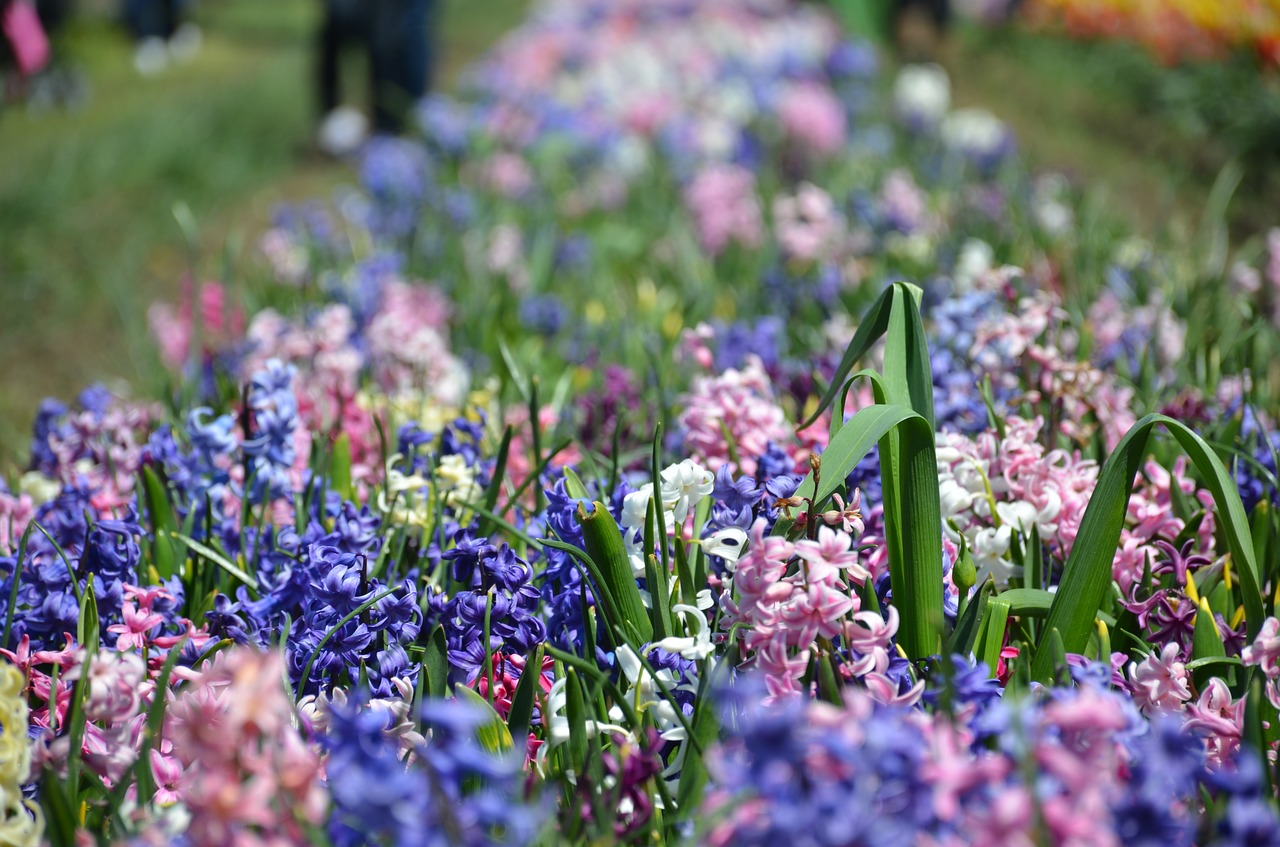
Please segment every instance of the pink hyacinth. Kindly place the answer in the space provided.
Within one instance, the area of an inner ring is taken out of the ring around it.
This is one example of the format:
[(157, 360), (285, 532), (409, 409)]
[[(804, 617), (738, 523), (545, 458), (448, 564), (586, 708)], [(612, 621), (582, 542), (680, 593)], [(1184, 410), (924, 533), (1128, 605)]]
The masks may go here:
[[(829, 641), (839, 638), (865, 657), (848, 671), (850, 676), (882, 675), (887, 669), (889, 644), (897, 625), (896, 612), (891, 608), (888, 622), (871, 612), (859, 612), (859, 597), (840, 579), (846, 574), (867, 578), (867, 570), (859, 563), (853, 537), (843, 531), (822, 526), (818, 539), (793, 543), (781, 538), (764, 535), (764, 521), (757, 521), (752, 530), (746, 554), (736, 563), (732, 579), (736, 602), (727, 595), (721, 599), (726, 628), (742, 622), (744, 651), (764, 673), (771, 701), (803, 693), (799, 684), (821, 639)], [(792, 557), (801, 557), (801, 566), (788, 575)], [(897, 696), (896, 684), (884, 692), (887, 697)]]
[[(749, 475), (756, 472), (756, 459), (767, 451), (770, 441), (784, 448), (796, 446), (784, 412), (774, 399), (771, 382), (758, 357), (750, 354), (742, 370), (730, 369), (719, 375), (693, 378), (690, 392), (680, 399), (684, 408), (678, 420), (685, 431), (686, 449), (706, 467), (715, 468), (728, 463), (736, 471)], [(731, 462), (730, 438), (736, 450), (738, 463)]]
[(1238, 748), (1242, 737), (1245, 705), (1244, 698), (1234, 701), (1224, 681), (1215, 677), (1202, 689), (1198, 699), (1187, 707), (1189, 718), (1185, 725), (1186, 731), (1200, 731), (1206, 735), (1207, 762), (1213, 767), (1222, 767), (1227, 765)]
[(326, 797), (320, 782), (321, 764), (319, 756), (294, 729), (294, 709), (283, 688), (284, 668), (280, 653), (235, 649), (218, 654), (196, 684), (184, 690), (169, 708), (166, 718), (166, 734), (178, 759), (186, 769), (176, 792), (192, 815), (188, 836), (195, 847), (306, 845), (311, 842), (305, 825), (317, 826), (324, 820)]
[(481, 172), (481, 183), (490, 191), (510, 199), (517, 199), (527, 194), (534, 187), (535, 181), (533, 173), (528, 164), (520, 155), (507, 152), (498, 152), (491, 156), (483, 165)]
[(1262, 627), (1253, 643), (1243, 649), (1241, 657), (1246, 665), (1258, 667), (1266, 680), (1266, 693), (1272, 705), (1280, 709), (1280, 622), (1274, 617), (1268, 617)]
[(0, 491), (0, 555), (13, 555), (17, 549), (17, 544), (35, 514), (36, 505), (29, 494), (12, 494), (6, 491)]
[(917, 231), (924, 225), (927, 212), (927, 195), (916, 183), (910, 171), (903, 169), (895, 169), (887, 175), (881, 188), (880, 201), (882, 215), (898, 230), (908, 233)]
[(713, 255), (720, 254), (732, 241), (752, 248), (762, 243), (764, 229), (760, 206), (756, 193), (755, 175), (745, 167), (729, 164), (715, 164), (700, 171), (684, 191), (685, 204), (693, 218), (700, 242), (705, 250)]
[(123, 623), (108, 627), (108, 631), (118, 635), (116, 649), (120, 650), (141, 649), (146, 645), (150, 631), (165, 621), (162, 616), (146, 609), (139, 609), (129, 600), (125, 600), (122, 609)]
[(844, 107), (829, 88), (807, 82), (787, 86), (781, 94), (777, 110), (779, 120), (788, 136), (809, 150), (822, 155), (830, 155), (842, 149), (846, 140), (847, 124)]
[[(148, 324), (159, 346), (162, 360), (166, 366), (175, 371), (181, 369), (193, 353), (215, 350), (224, 342), (237, 340), (244, 330), (244, 314), (241, 308), (228, 304), (224, 287), (219, 282), (205, 282), (198, 287), (199, 315), (197, 319), (192, 283), (185, 281), (182, 288), (182, 300), (177, 307), (162, 303), (153, 304), (148, 311)], [(200, 341), (198, 352), (193, 345)]]
[(1192, 696), (1189, 683), (1189, 677), (1184, 664), (1180, 659), (1180, 647), (1176, 642), (1170, 642), (1158, 653), (1153, 651), (1140, 663), (1132, 663), (1130, 667), (1130, 685), (1136, 705), (1146, 713), (1154, 711), (1178, 711)]
[(807, 182), (800, 185), (794, 195), (778, 195), (773, 202), (774, 225), (779, 244), (790, 259), (805, 262), (827, 258), (837, 246), (843, 226), (843, 221), (830, 195), (821, 188)]

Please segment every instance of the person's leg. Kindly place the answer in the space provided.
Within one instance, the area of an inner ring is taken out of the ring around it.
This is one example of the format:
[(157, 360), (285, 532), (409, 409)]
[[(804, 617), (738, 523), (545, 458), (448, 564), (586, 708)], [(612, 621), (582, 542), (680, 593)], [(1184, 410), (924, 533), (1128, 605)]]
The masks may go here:
[(405, 0), (402, 29), (404, 40), (401, 55), (398, 83), (410, 101), (415, 102), (425, 96), (430, 87), (433, 68), (433, 41), (436, 3), (432, 0)]
[(317, 45), (317, 91), (321, 119), (338, 106), (339, 100), (339, 71), (342, 30), (332, 0), (326, 0)]
[(395, 106), (395, 66), (398, 49), (397, 24), (399, 0), (369, 0), (370, 14), (367, 39), (369, 56), (373, 122), (375, 130), (379, 132), (395, 132), (398, 128)]
[(373, 11), (370, 34), (371, 73), (374, 90), (374, 112), (376, 129), (385, 132), (399, 132), (408, 110), (425, 95), (429, 88), (432, 65), (430, 34), (435, 15), (435, 0), (371, 0)]

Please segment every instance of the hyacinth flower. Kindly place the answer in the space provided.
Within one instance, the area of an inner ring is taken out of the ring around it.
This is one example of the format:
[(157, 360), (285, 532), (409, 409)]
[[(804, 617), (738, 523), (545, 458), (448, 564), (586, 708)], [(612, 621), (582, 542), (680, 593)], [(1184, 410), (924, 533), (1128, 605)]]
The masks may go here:
[[(1280, 280), (1277, 236), (1212, 282), (1196, 249), (1114, 237), (1061, 180), (1028, 173), (998, 117), (952, 107), (945, 71), (917, 66), (880, 81), (871, 47), (849, 42), (822, 8), (746, 0), (619, 0), (545, 3), (477, 66), (464, 95), (435, 95), (419, 108), (420, 135), (372, 143), (341, 201), (285, 209), (259, 244), (270, 276), (191, 288), (151, 320), (170, 378), (163, 398), (97, 389), (37, 413), (27, 470), (0, 487), (0, 648), (16, 667), (4, 718), (5, 774), (7, 841), (72, 843), (186, 844), (705, 843), (962, 844), (1271, 843), (1277, 834), (1272, 737), (1280, 701), (1274, 609), (1274, 380), (1268, 376)], [(1170, 439), (1150, 440), (1133, 424), (1154, 408), (1171, 412)]]
[(12, 664), (4, 663), (0, 668), (0, 747), (4, 748), (0, 760), (0, 794), (3, 810), (0, 820), (0, 833), (5, 841), (18, 847), (33, 847), (43, 841), (44, 821), (40, 806), (24, 797), (23, 786), (29, 779), (31, 771), (31, 747), (27, 737), (28, 708), (23, 693), (23, 680), (21, 672)]
[(486, 717), (477, 707), (457, 701), (423, 703), (421, 721), (430, 734), (415, 743), (409, 756), (401, 759), (386, 711), (354, 698), (345, 704), (329, 703), (324, 746), (328, 752), (326, 771), (336, 810), (328, 831), (333, 845), (358, 844), (530, 844), (537, 833), (544, 813), (536, 803), (521, 801), (519, 759), (484, 750), (475, 738)]

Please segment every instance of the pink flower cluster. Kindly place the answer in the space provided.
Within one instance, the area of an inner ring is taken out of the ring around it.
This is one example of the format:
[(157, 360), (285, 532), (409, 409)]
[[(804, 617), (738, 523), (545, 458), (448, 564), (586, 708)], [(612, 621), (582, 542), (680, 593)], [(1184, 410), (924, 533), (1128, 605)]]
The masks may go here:
[[(351, 442), (354, 480), (364, 481), (379, 474), (380, 449), (373, 409), (359, 398), (362, 374), (369, 373), (380, 390), (393, 397), (405, 392), (425, 390), (424, 398), (454, 407), (464, 400), (469, 380), (465, 366), (451, 354), (446, 334), (452, 307), (446, 295), (435, 287), (411, 284), (393, 277), (382, 280), (379, 307), (362, 332), (346, 304), (331, 304), (314, 313), (309, 320), (291, 320), (268, 308), (255, 315), (245, 335), (252, 348), (241, 364), (241, 376), (247, 378), (275, 358), (298, 368), (294, 384), (302, 423), (301, 433), (315, 432), (333, 438), (345, 433)], [(309, 443), (297, 451), (305, 460)]]
[(1041, 289), (1032, 296), (1018, 298), (1010, 283), (1019, 271), (1010, 267), (989, 275), (989, 283), (1003, 287), (1010, 309), (978, 327), (971, 356), (997, 383), (1023, 393), (1024, 400), (1033, 403), (1045, 402), (1061, 408), (1056, 425), (1065, 435), (1085, 444), (1094, 431), (1086, 422), (1094, 419), (1108, 450), (1112, 450), (1137, 420), (1132, 408), (1134, 389), (1120, 384), (1115, 375), (1078, 361), (1074, 354), (1077, 342), (1074, 331), (1068, 328), (1067, 316), (1055, 295)]
[(713, 255), (722, 253), (732, 241), (751, 248), (762, 243), (764, 226), (753, 172), (741, 166), (730, 164), (713, 164), (700, 171), (684, 190), (685, 204), (693, 218), (702, 247)]
[[(1233, 698), (1224, 680), (1213, 677), (1198, 691), (1185, 665), (1182, 647), (1170, 641), (1159, 651), (1152, 651), (1142, 661), (1130, 663), (1125, 683), (1136, 704), (1146, 714), (1164, 713), (1181, 714), (1186, 717), (1185, 730), (1198, 733), (1205, 738), (1207, 761), (1213, 767), (1229, 767), (1243, 737), (1245, 697)], [(1265, 691), (1271, 703), (1280, 708), (1280, 623), (1273, 617), (1268, 617), (1253, 644), (1244, 647), (1241, 657), (1246, 667), (1259, 667), (1266, 682)], [(1273, 742), (1271, 754), (1274, 759), (1276, 746)], [(1122, 661), (1123, 654), (1116, 653), (1115, 658)]]
[[(185, 641), (202, 650), (210, 641), (206, 630), (181, 617), (177, 634), (165, 632), (164, 619), (152, 609), (157, 600), (175, 601), (165, 588), (125, 585), (123, 623), (108, 627), (117, 637), (118, 653), (101, 650), (91, 655), (68, 634), (63, 650), (31, 652), (29, 638), (24, 635), (16, 651), (0, 651), (24, 673), (33, 702), (44, 704), (30, 712), (31, 726), (37, 730), (35, 753), (37, 760), (63, 772), (68, 758), (70, 738), (64, 730), (75, 683), (84, 676), (88, 682), (82, 755), (89, 768), (110, 785), (122, 778), (140, 755), (147, 709), (154, 700), (156, 685), (169, 651)], [(161, 789), (158, 798), (164, 804), (177, 798), (167, 788), (181, 772), (169, 752), (171, 746), (166, 742), (151, 750), (151, 763)], [(172, 672), (171, 683), (196, 678), (195, 672), (179, 665)], [(56, 681), (50, 670), (58, 669)]]
[[(205, 356), (218, 349), (227, 342), (237, 340), (244, 331), (244, 310), (229, 303), (224, 287), (218, 282), (204, 282), (195, 293), (188, 279), (182, 286), (182, 299), (178, 306), (157, 302), (148, 309), (148, 324), (157, 342), (164, 365), (174, 371), (180, 370), (197, 354)], [(198, 297), (198, 310), (194, 301)]]
[(774, 399), (771, 381), (758, 357), (750, 355), (741, 370), (729, 369), (720, 374), (699, 376), (693, 379), (689, 393), (680, 398), (683, 409), (679, 416), (680, 426), (685, 430), (685, 450), (709, 469), (729, 464), (734, 471), (749, 475), (755, 475), (757, 458), (766, 452), (771, 442), (790, 451), (800, 467), (800, 461), (807, 458), (807, 451), (798, 446), (783, 410)]
[(811, 658), (821, 649), (817, 639), (829, 641), (838, 637), (862, 657), (846, 670), (849, 676), (874, 676), (891, 697), (897, 690), (883, 675), (889, 664), (890, 641), (896, 629), (896, 612), (891, 610), (888, 622), (872, 611), (859, 612), (859, 599), (842, 579), (863, 583), (871, 576), (860, 562), (853, 537), (843, 531), (821, 526), (816, 540), (789, 541), (781, 537), (765, 536), (765, 523), (759, 520), (752, 529), (748, 551), (733, 568), (732, 585), (737, 597), (736, 603), (727, 591), (721, 598), (724, 628), (743, 623), (743, 652), (764, 674), (770, 702), (803, 693), (800, 681), (808, 670)]
[(322, 824), (328, 802), (320, 780), (322, 767), (320, 756), (294, 728), (295, 709), (282, 688), (285, 671), (280, 653), (237, 648), (218, 654), (194, 684), (184, 689), (167, 710), (166, 737), (184, 771), (176, 793), (191, 815), (188, 837), (194, 847), (291, 847), (311, 844), (308, 828)]
[(780, 96), (777, 108), (779, 121), (787, 135), (805, 149), (817, 154), (830, 155), (843, 149), (847, 135), (847, 125), (844, 108), (830, 88), (813, 83), (803, 82), (786, 86)]
[[(1005, 421), (1006, 433), (1002, 439), (991, 429), (972, 438), (956, 433), (938, 434), (940, 497), (949, 540), (958, 543), (963, 534), (976, 563), (1002, 579), (1013, 573), (1009, 554), (1014, 530), (1020, 532), (1025, 540), (1034, 528), (1052, 556), (1064, 561), (1070, 553), (1098, 478), (1097, 463), (1062, 449), (1047, 450), (1040, 440), (1045, 423), (1039, 418), (1029, 420), (1010, 415)], [(1210, 556), (1214, 550), (1212, 499), (1208, 491), (1200, 489), (1186, 475), (1186, 458), (1178, 457), (1171, 472), (1149, 459), (1130, 497), (1127, 518), (1113, 562), (1113, 575), (1127, 597), (1148, 565), (1167, 558), (1157, 544), (1178, 537), (1186, 523), (1175, 514), (1172, 485), (1201, 505), (1205, 512), (1197, 529), (1196, 552)]]
[(806, 182), (799, 186), (794, 195), (779, 194), (773, 201), (773, 214), (775, 233), (783, 251), (792, 261), (807, 262), (830, 258), (838, 248), (844, 227), (844, 222), (831, 197), (825, 190)]
[(1097, 479), (1097, 464), (1061, 449), (1047, 450), (1038, 440), (1043, 424), (1042, 419), (1026, 420), (1012, 415), (1006, 419), (1003, 439), (991, 429), (972, 438), (956, 433), (939, 433), (937, 450), (943, 518), (960, 530), (949, 538), (956, 543), (963, 534), (978, 565), (992, 570), (1000, 579), (1008, 575), (1011, 534), (1016, 529), (1027, 538), (1034, 527), (1051, 552), (1064, 558), (1069, 553)]

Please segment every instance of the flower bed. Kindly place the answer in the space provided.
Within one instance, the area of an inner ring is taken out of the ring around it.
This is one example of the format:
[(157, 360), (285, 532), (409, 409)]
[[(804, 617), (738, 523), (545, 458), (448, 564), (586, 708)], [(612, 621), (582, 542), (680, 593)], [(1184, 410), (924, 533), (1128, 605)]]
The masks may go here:
[(1062, 180), (1027, 174), (1003, 125), (989, 113), (952, 109), (940, 70), (910, 67), (888, 86), (870, 49), (847, 42), (820, 11), (759, 2), (558, 2), (546, 2), (475, 71), (468, 96), (423, 103), (421, 140), (378, 140), (364, 154), (360, 190), (335, 206), (287, 209), (259, 243), (272, 279), (243, 298), (232, 280), (194, 284), (149, 315), (171, 388), (150, 401), (89, 389), (69, 407), (50, 401), (36, 415), (30, 470), (0, 496), (5, 664), (1, 675), (6, 841), (17, 844), (428, 844), (479, 843), (952, 844), (1271, 843), (1278, 839), (1272, 755), (1280, 692), (1276, 617), (1275, 320), (1280, 244), (1230, 263), (1222, 245), (1151, 248), (1089, 211)]

